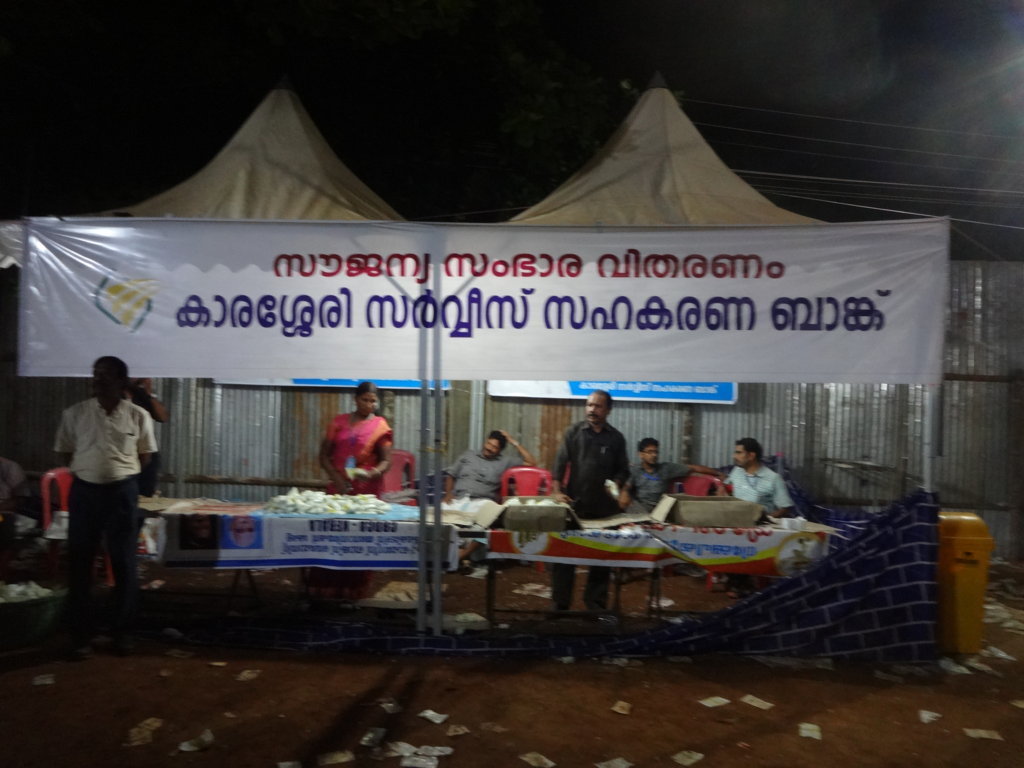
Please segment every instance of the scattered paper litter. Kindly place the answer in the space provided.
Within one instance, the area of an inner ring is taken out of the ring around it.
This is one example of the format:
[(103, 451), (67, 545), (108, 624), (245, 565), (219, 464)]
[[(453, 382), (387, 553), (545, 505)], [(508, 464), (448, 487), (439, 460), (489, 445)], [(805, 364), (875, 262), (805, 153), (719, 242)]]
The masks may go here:
[(228, 662), (222, 661), (210, 661), (207, 666), (214, 667), (226, 667), (228, 664)]
[(933, 722), (943, 716), (939, 713), (926, 710), (919, 710), (918, 713), (920, 721), (925, 724)]
[(1003, 737), (998, 733), (1000, 732), (994, 730), (980, 729), (964, 728), (963, 731), (968, 737), (976, 739), (983, 739), (1004, 741)]
[(225, 711), (224, 713), (223, 711), (223, 716), (230, 719), (234, 719), (237, 718), (237, 714), (233, 712), (229, 711)]
[(564, 656), (560, 657), (556, 657), (556, 660), (564, 664), (568, 664), (575, 663), (576, 659), (572, 656)]
[(54, 673), (47, 673), (45, 674), (40, 674), (33, 677), (32, 681), (32, 685), (36, 686), (45, 685), (54, 685), (56, 680)]
[(162, 678), (166, 678), (170, 677), (174, 673), (169, 669), (163, 668), (158, 671), (158, 676)]
[(438, 758), (433, 756), (417, 755), (410, 755), (402, 758), (399, 764), (402, 768), (436, 768), (439, 764)]
[(336, 765), (351, 762), (355, 759), (352, 752), (348, 750), (342, 750), (322, 754), (317, 756), (317, 766)]
[(895, 664), (890, 666), (890, 670), (895, 674), (922, 678), (929, 677), (932, 672), (926, 666), (911, 664)]
[(776, 668), (803, 669), (811, 669), (834, 670), (834, 661), (830, 658), (803, 658), (772, 656), (752, 656), (755, 660), (769, 667)]
[(604, 657), (601, 661), (602, 664), (619, 666), (620, 667), (625, 667), (630, 666), (630, 659), (623, 657)]
[(758, 697), (749, 694), (742, 697), (740, 701), (756, 708), (766, 710), (773, 708), (775, 705)]
[(875, 670), (873, 675), (876, 679), (901, 684), (905, 682), (904, 678), (898, 675), (892, 674), (879, 670)]
[(972, 674), (970, 670), (964, 666), (959, 664), (947, 657), (943, 657), (938, 662), (940, 667), (946, 672), (950, 674), (963, 674), (965, 675)]
[(240, 681), (248, 681), (257, 678), (261, 673), (261, 669), (245, 669), (235, 676), (235, 680)]
[(486, 622), (486, 618), (478, 613), (472, 612), (464, 612), (462, 613), (455, 614), (454, 619), (456, 623), (471, 623)]
[(1007, 661), (1016, 661), (1017, 659), (1013, 656), (993, 646), (988, 646), (981, 651), (981, 655), (985, 657), (999, 659)]
[(798, 731), (799, 736), (818, 740), (822, 740), (822, 733), (820, 727), (816, 724), (804, 722), (799, 724)]
[(964, 660), (964, 665), (973, 670), (987, 673), (997, 677), (1003, 677), (1002, 673), (985, 663), (981, 661), (976, 657), (972, 657)]
[(678, 764), (684, 766), (691, 766), (702, 760), (705, 754), (690, 750), (684, 750), (673, 755), (671, 759)]
[(1011, 705), (1018, 708), (1024, 709), (1024, 699), (1017, 699), (1019, 700), (1014, 700), (1010, 702)]
[(541, 754), (536, 752), (530, 752), (525, 754), (519, 755), (519, 759), (536, 768), (553, 768), (557, 764)]
[(489, 570), (485, 567), (481, 567), (477, 567), (467, 575), (467, 578), (480, 579), (485, 579)]
[(472, 732), (466, 725), (453, 724), (448, 726), (446, 733), (447, 736), (452, 737), (464, 735)]
[(381, 744), (386, 734), (386, 729), (382, 727), (370, 727), (360, 740), (361, 746), (375, 747)]
[(414, 755), (416, 751), (416, 747), (405, 742), (397, 741), (399, 742), (388, 742), (387, 745), (391, 757), (396, 756), (405, 756)]
[(546, 599), (551, 599), (551, 586), (535, 583), (525, 583), (513, 590), (513, 594), (534, 596)]
[(730, 700), (719, 696), (714, 696), (699, 700), (699, 703), (707, 707), (712, 708), (722, 706), (730, 703)]
[(141, 722), (129, 731), (128, 741), (123, 746), (136, 746), (153, 742), (153, 732), (161, 727), (164, 721), (159, 718), (151, 717)]
[(392, 698), (383, 698), (378, 701), (381, 707), (389, 714), (394, 714), (402, 711), (403, 708)]
[(417, 714), (417, 715), (437, 724), (444, 723), (450, 715), (438, 713), (430, 709), (426, 709)]
[(425, 745), (417, 748), (415, 755), (436, 757), (443, 756), (448, 756), (454, 753), (454, 749), (449, 746), (433, 746)]
[(614, 758), (614, 759), (594, 764), (596, 768), (631, 768), (634, 764), (621, 757)]
[(191, 752), (206, 750), (214, 741), (214, 736), (210, 730), (206, 729), (198, 736), (190, 740), (182, 742), (178, 745), (178, 751)]
[(300, 761), (281, 761), (277, 763), (277, 768), (302, 768), (302, 765)]
[[(491, 722), (484, 722), (479, 725), (481, 730), (499, 733), (506, 732), (510, 729), (497, 723)], [(529, 754), (535, 754), (534, 752)]]
[(196, 654), (193, 652), (180, 649), (169, 649), (165, 655), (175, 658), (184, 659), (193, 657)]
[(625, 715), (629, 715), (631, 713), (632, 707), (630, 703), (620, 700), (615, 703), (611, 708), (611, 710), (617, 713)]

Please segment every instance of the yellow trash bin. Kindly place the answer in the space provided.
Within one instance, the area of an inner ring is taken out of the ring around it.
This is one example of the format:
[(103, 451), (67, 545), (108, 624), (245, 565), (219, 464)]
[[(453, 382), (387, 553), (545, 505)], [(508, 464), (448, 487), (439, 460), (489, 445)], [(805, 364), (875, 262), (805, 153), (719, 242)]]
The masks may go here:
[(987, 585), (990, 554), (994, 546), (994, 542), (984, 522), (976, 514), (943, 511), (939, 513), (938, 608), (939, 648), (946, 653), (977, 653), (981, 650), (985, 594)]

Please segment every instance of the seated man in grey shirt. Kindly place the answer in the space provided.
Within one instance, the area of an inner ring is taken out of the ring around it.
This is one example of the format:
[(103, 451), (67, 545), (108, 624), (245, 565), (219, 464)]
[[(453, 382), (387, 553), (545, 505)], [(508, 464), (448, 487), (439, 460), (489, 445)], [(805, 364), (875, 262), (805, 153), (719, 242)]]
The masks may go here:
[[(500, 491), (501, 477), (507, 469), (518, 466), (535, 466), (535, 459), (521, 444), (513, 440), (505, 430), (495, 430), (490, 433), (479, 451), (467, 451), (460, 455), (453, 465), (445, 469), (445, 494), (442, 500), (442, 506), (450, 508), (457, 507), (466, 513), (475, 514), (483, 501), (500, 501)], [(483, 546), (477, 540), (468, 540), (460, 550), (460, 560), (470, 559), (479, 560), (485, 553)], [(519, 454), (517, 458), (502, 455), (502, 451), (509, 441)]]
[[(505, 430), (495, 430), (490, 433), (479, 451), (467, 451), (460, 455), (453, 465), (445, 469), (445, 495), (441, 503), (449, 506), (455, 498), (499, 500), (501, 477), (507, 469), (518, 466), (532, 466), (536, 464), (534, 457), (519, 443), (511, 439)], [(518, 451), (519, 457), (502, 456), (502, 452), (508, 442)]]
[(689, 464), (685, 465), (659, 461), (659, 442), (650, 436), (639, 441), (637, 448), (640, 460), (639, 465), (632, 465), (630, 469), (630, 477), (620, 492), (619, 501), (620, 508), (633, 512), (650, 512), (665, 492), (669, 492), (668, 483), (674, 479), (686, 477), (692, 473), (706, 474), (722, 480), (726, 479), (726, 475), (718, 470), (701, 465)]

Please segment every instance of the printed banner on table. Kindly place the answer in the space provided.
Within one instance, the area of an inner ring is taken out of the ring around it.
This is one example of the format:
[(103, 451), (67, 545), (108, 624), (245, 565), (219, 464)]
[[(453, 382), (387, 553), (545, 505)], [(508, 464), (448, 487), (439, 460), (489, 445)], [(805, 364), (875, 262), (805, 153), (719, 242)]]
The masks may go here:
[(654, 568), (685, 560), (693, 562), (708, 570), (765, 575), (793, 575), (826, 555), (826, 534), (822, 532), (797, 532), (764, 526), (756, 528), (697, 528), (685, 526), (647, 526), (627, 529), (573, 531), (554, 533), (491, 531), (488, 535), (489, 557), (587, 565)]
[(117, 354), (141, 375), (161, 377), (272, 378), (332, 378), (350, 368), (371, 379), (421, 378), (535, 380), (595, 380), (783, 382), (864, 382), (927, 383), (940, 381), (948, 264), (948, 220), (938, 219), (867, 223), (745, 228), (569, 228), (376, 222), (265, 222), (121, 219), (29, 219), (22, 281), (19, 362), (22, 375), (83, 376), (98, 355)]
[[(245, 514), (212, 514), (193, 512), (189, 514), (164, 514), (163, 562), (172, 567), (256, 568), (295, 567), (321, 567), (335, 569), (417, 569), (419, 565), (419, 526), (417, 522), (326, 516)], [(446, 544), (443, 553), (447, 565), (457, 563), (458, 536), (453, 526), (444, 526)]]

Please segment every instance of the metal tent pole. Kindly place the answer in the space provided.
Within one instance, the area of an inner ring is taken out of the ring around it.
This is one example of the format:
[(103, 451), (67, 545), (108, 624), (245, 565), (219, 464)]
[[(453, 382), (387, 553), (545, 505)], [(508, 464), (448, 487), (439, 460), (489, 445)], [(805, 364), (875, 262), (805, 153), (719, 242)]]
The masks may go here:
[(922, 434), (922, 470), (923, 480), (922, 484), (925, 491), (930, 493), (934, 491), (934, 443), (936, 411), (935, 406), (935, 384), (929, 384), (924, 386), (924, 422)]
[[(433, 437), (431, 469), (433, 478), (434, 504), (432, 570), (434, 635), (440, 635), (443, 630), (442, 586), (444, 573), (442, 529), (442, 515), (440, 487), (439, 479), (441, 475), (443, 459), (444, 414), (444, 394), (442, 382), (441, 324), (440, 317), (434, 327), (432, 372), (434, 405), (433, 414)], [(439, 271), (435, 271), (435, 276), (438, 282), (436, 295), (440, 296)]]
[(427, 458), (429, 454), (429, 433), (428, 414), (429, 396), (427, 370), (427, 328), (421, 327), (419, 336), (418, 355), (418, 371), (420, 382), (420, 461), (418, 482), (419, 494), (419, 515), (416, 628), (419, 633), (425, 632), (427, 624), (426, 606), (428, 557), (427, 552), (427, 513), (426, 494)]

